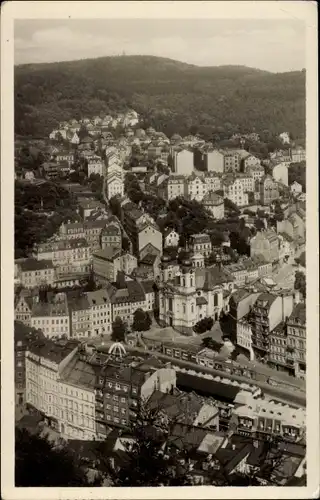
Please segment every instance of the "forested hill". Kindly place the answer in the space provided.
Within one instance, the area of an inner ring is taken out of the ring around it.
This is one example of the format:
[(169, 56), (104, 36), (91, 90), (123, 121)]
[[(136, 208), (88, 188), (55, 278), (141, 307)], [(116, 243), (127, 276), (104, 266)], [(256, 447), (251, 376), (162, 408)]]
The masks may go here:
[(272, 133), (290, 132), (294, 138), (303, 138), (305, 134), (305, 72), (271, 73), (241, 66), (200, 67), (162, 58), (147, 56), (120, 56), (56, 63), (15, 66), (15, 125), (17, 135), (46, 136), (61, 120), (118, 112), (132, 107), (144, 116), (146, 124), (154, 126), (171, 136), (175, 132), (185, 135), (196, 129), (217, 133), (247, 132), (268, 130)]

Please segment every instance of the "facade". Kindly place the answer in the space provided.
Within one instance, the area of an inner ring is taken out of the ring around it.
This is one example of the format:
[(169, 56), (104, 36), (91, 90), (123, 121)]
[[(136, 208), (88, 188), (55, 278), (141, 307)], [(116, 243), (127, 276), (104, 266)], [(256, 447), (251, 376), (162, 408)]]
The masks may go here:
[(95, 405), (94, 388), (90, 384), (90, 373), (86, 372), (78, 374), (83, 366), (77, 366), (74, 358), (77, 354), (78, 346), (74, 343), (70, 343), (61, 347), (46, 340), (45, 342), (37, 342), (29, 346), (26, 355), (26, 402), (28, 406), (39, 411), (44, 417), (48, 424), (64, 437), (85, 440), (92, 440), (96, 438), (95, 417)]
[(75, 338), (80, 339), (84, 337), (89, 338), (92, 332), (92, 312), (89, 301), (86, 293), (79, 296), (68, 298), (68, 304), (70, 319), (70, 338)]
[(137, 266), (137, 258), (130, 254), (117, 249), (108, 247), (93, 254), (93, 272), (95, 277), (98, 281), (103, 283), (108, 281), (112, 282), (116, 281), (117, 275), (119, 271), (123, 272), (129, 276)]
[(194, 253), (199, 253), (203, 255), (205, 257), (209, 257), (212, 251), (212, 246), (210, 238), (210, 236), (206, 234), (195, 234), (190, 236), (190, 245), (189, 243), (190, 250)]
[(292, 443), (300, 441), (305, 436), (306, 428), (306, 413), (304, 408), (292, 408), (287, 405), (266, 400), (251, 398), (247, 404), (233, 409), (233, 419), (238, 434), (246, 435), (264, 439), (280, 437)]
[(165, 248), (170, 247), (177, 247), (179, 242), (179, 237), (180, 239), (179, 233), (178, 233), (173, 229), (167, 229), (167, 230), (164, 235), (164, 246)]
[(103, 161), (100, 157), (96, 156), (92, 157), (93, 158), (88, 159), (88, 177), (93, 174), (102, 176), (103, 177), (105, 173), (105, 165)]
[(188, 150), (180, 150), (182, 151), (173, 150), (172, 154), (172, 158), (173, 172), (178, 175), (188, 176), (192, 174), (194, 168), (193, 161), (193, 153)]
[(285, 185), (286, 186), (288, 186), (288, 168), (290, 164), (291, 163), (285, 162), (280, 162), (273, 167), (272, 172), (272, 176), (274, 180)]
[(220, 190), (222, 187), (222, 176), (221, 174), (217, 174), (213, 172), (205, 172), (204, 177), (204, 181), (207, 188), (207, 194), (211, 191), (215, 192), (216, 191)]
[(57, 293), (52, 299), (47, 302), (41, 302), (34, 304), (31, 313), (31, 327), (35, 328), (42, 331), (45, 337), (50, 338), (59, 338), (63, 336), (69, 338), (70, 334), (70, 324), (67, 298), (64, 293)]
[(296, 181), (294, 181), (290, 186), (290, 191), (295, 195), (297, 195), (301, 193), (302, 191), (302, 185), (300, 184)]
[(22, 286), (26, 288), (33, 288), (38, 287), (42, 285), (53, 285), (56, 277), (56, 271), (52, 260), (44, 260), (28, 259), (18, 264), (18, 278)]
[(204, 178), (193, 173), (187, 180), (187, 195), (190, 200), (192, 200), (201, 201), (205, 195), (207, 191), (207, 186), (206, 186)]
[(223, 185), (224, 197), (227, 198), (238, 206), (240, 207), (248, 205), (248, 193), (246, 192), (243, 184), (239, 178), (225, 178), (223, 181)]
[(249, 175), (252, 176), (255, 182), (257, 181), (259, 182), (265, 174), (265, 170), (264, 169), (260, 164), (255, 164), (257, 165), (247, 166), (246, 165), (244, 172)]
[(256, 235), (250, 240), (250, 256), (253, 258), (263, 258), (267, 262), (275, 262), (279, 261), (279, 239), (277, 233), (271, 230), (267, 230), (265, 231), (258, 231)]
[(224, 287), (228, 286), (232, 280), (221, 270), (217, 267), (208, 269), (204, 268), (192, 268), (191, 262), (186, 261), (185, 265), (181, 266), (180, 272), (166, 282), (164, 280), (164, 272), (162, 271), (159, 285), (160, 289), (159, 294), (159, 319), (162, 324), (170, 326), (183, 333), (192, 334), (194, 325), (201, 319), (208, 316), (213, 317), (216, 322), (219, 318), (219, 316), (224, 307), (223, 294)]
[(287, 323), (287, 360), (294, 368), (294, 373), (296, 377), (305, 379), (306, 375), (306, 307), (304, 303), (298, 303), (294, 308), (291, 315), (289, 317)]
[(120, 176), (116, 173), (112, 173), (107, 177), (106, 184), (107, 197), (110, 199), (114, 196), (118, 195), (122, 197), (124, 194), (124, 185), (123, 181), (122, 176)]
[(181, 196), (185, 197), (187, 193), (187, 189), (184, 175), (174, 175), (176, 176), (171, 176), (166, 180), (164, 182), (164, 190), (163, 197), (169, 201), (176, 198)]
[(208, 173), (209, 172), (213, 172), (222, 174), (225, 170), (225, 158), (223, 152), (217, 150), (209, 151), (203, 153), (204, 160), (204, 164), (206, 165)]
[(59, 240), (48, 243), (39, 244), (36, 251), (36, 256), (39, 261), (52, 261), (58, 274), (79, 273), (85, 273), (89, 271), (91, 256), (89, 245), (85, 238), (77, 238), (79, 239), (65, 240)]
[(87, 293), (86, 296), (90, 306), (91, 316), (92, 320), (91, 327), (91, 334), (90, 336), (94, 337), (99, 335), (110, 334), (112, 330), (112, 306), (110, 296), (106, 287), (102, 289)]
[(267, 175), (263, 177), (262, 177), (259, 184), (260, 201), (262, 205), (266, 206), (269, 205), (279, 198), (279, 192), (277, 184), (272, 178), (272, 177)]
[(101, 246), (102, 250), (106, 249), (107, 248), (114, 248), (118, 250), (122, 249), (122, 238), (121, 229), (119, 224), (112, 223), (108, 225), (102, 230), (100, 238), (101, 238)]
[(241, 160), (241, 156), (240, 156), (238, 151), (236, 149), (235, 151), (231, 150), (225, 150), (223, 151), (224, 159), (224, 173), (233, 173), (240, 172)]
[(279, 295), (263, 292), (257, 299), (250, 312), (250, 321), (252, 329), (252, 346), (258, 358), (265, 358), (270, 351), (270, 333), (291, 315), (294, 305), (294, 298), (292, 294), (284, 295)]
[(15, 306), (14, 313), (15, 321), (19, 321), (27, 326), (31, 326), (31, 318), (33, 303), (33, 298), (28, 294), (21, 292), (15, 300)]
[(291, 160), (293, 163), (306, 161), (306, 153), (305, 149), (299, 147), (297, 148), (292, 148), (290, 152), (291, 154)]

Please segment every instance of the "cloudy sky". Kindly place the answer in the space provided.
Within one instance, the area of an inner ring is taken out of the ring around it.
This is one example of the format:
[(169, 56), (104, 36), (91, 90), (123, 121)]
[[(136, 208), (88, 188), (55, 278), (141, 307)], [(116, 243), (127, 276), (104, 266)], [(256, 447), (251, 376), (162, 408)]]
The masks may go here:
[(81, 20), (41, 20), (15, 20), (15, 64), (49, 62), (90, 58), (122, 54), (131, 55), (136, 54), (162, 56), (201, 66), (236, 65), (244, 65), (274, 72), (300, 70), (305, 67), (305, 35), (303, 23), (298, 20), (221, 20), (211, 19), (201, 20), (147, 19)]

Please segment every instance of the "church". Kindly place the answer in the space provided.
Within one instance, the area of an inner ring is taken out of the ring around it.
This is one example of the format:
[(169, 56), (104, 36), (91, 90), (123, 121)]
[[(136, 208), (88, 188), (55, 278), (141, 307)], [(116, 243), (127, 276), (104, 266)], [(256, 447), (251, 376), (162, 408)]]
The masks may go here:
[(224, 271), (220, 265), (207, 268), (193, 268), (191, 260), (185, 260), (173, 278), (165, 281), (164, 275), (165, 261), (166, 257), (162, 257), (162, 269), (160, 274), (159, 291), (159, 321), (164, 326), (171, 326), (182, 334), (193, 335), (193, 327), (197, 322), (206, 317), (211, 317), (217, 322), (222, 311), (227, 312), (229, 297), (234, 288), (234, 278), (228, 273)]

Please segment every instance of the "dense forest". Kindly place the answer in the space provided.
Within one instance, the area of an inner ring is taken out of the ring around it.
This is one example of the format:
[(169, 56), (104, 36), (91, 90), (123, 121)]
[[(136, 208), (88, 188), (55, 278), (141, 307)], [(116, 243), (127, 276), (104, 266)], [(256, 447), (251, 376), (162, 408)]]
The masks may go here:
[(259, 133), (266, 131), (274, 135), (287, 130), (294, 139), (303, 140), (305, 135), (305, 71), (274, 74), (242, 66), (199, 67), (163, 58), (147, 56), (118, 56), (59, 63), (22, 65), (15, 67), (15, 131), (18, 136), (46, 137), (62, 120), (119, 112), (132, 107), (142, 115), (145, 125), (151, 125), (170, 136), (176, 132), (182, 135), (200, 132), (226, 137), (238, 132), (245, 133), (255, 131)]

